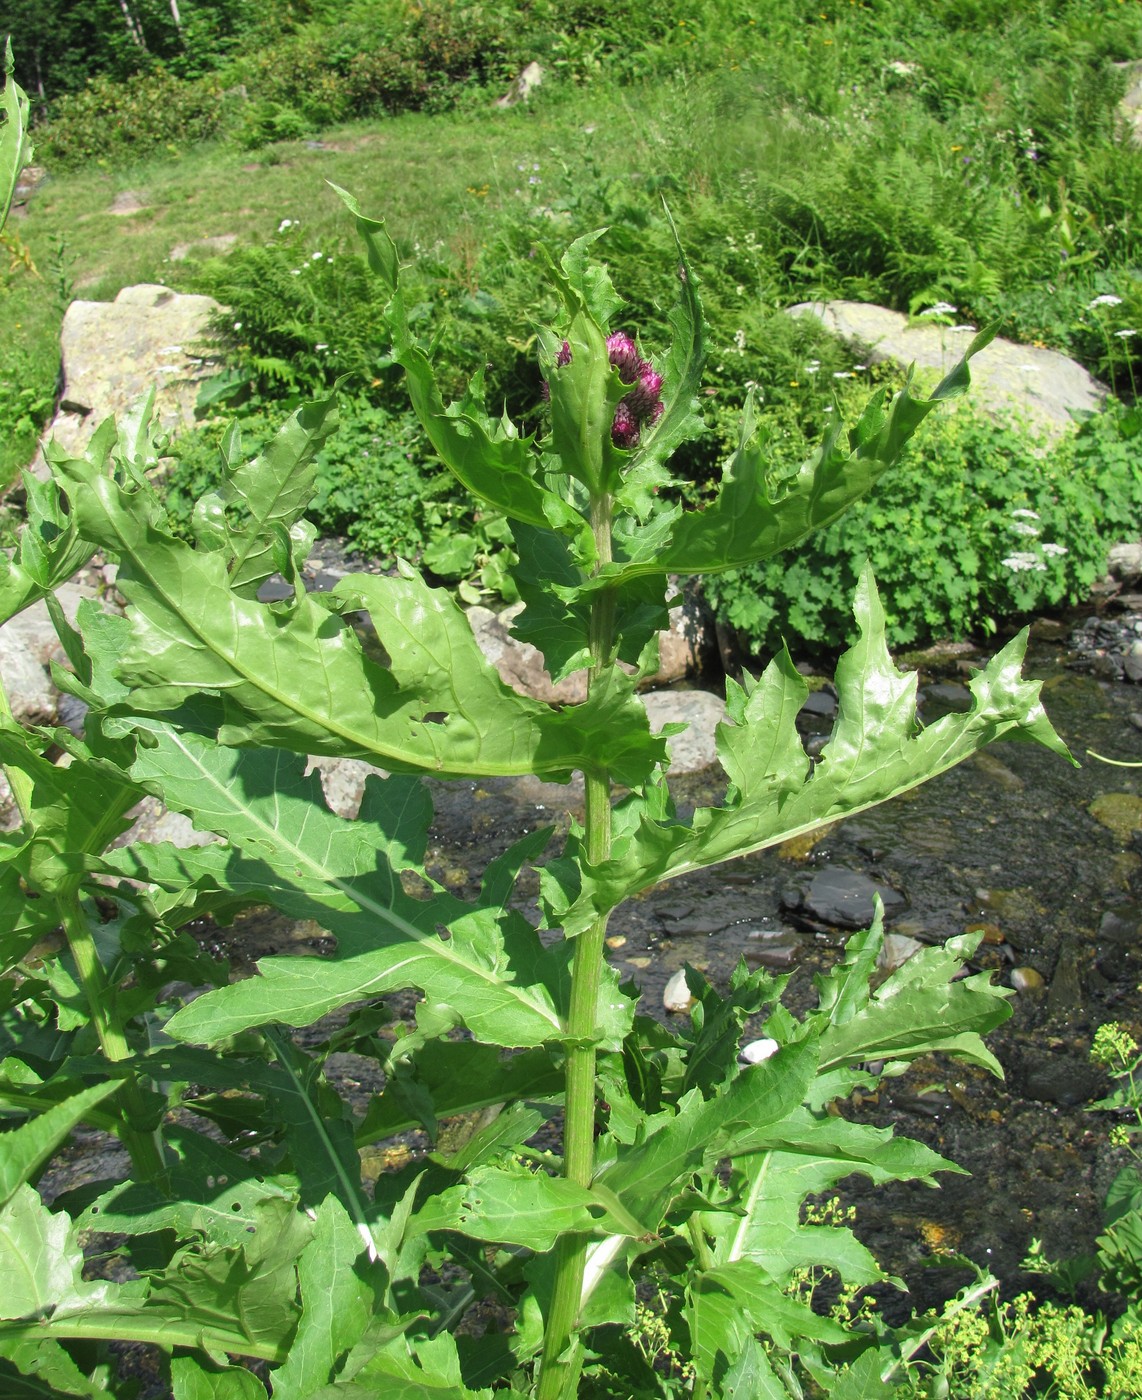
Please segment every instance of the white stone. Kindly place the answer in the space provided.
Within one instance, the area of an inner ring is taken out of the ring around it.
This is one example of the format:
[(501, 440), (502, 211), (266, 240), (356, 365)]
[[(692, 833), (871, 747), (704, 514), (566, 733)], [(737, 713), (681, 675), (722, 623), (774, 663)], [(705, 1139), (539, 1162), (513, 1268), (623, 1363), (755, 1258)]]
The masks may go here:
[(762, 1038), (750, 1042), (743, 1047), (739, 1053), (739, 1059), (748, 1064), (759, 1064), (769, 1059), (779, 1051), (780, 1045), (776, 1040), (769, 1038)]
[(685, 1013), (695, 1004), (695, 1000), (688, 987), (685, 969), (680, 969), (672, 975), (667, 983), (663, 993), (663, 1006), (668, 1011), (678, 1013)]
[[(970, 402), (995, 415), (1020, 420), (1049, 441), (1059, 438), (1073, 426), (1072, 414), (1099, 410), (1108, 391), (1077, 362), (1055, 351), (1022, 345), (998, 337), (970, 360), (972, 383)], [(874, 305), (840, 300), (797, 304), (786, 311), (791, 317), (816, 316), (827, 330), (858, 351), (868, 364), (890, 361), (944, 374), (953, 368), (975, 337), (972, 331), (913, 322), (900, 313)]]
[[(192, 352), (209, 340), (208, 321), (222, 308), (208, 296), (179, 294), (162, 285), (144, 284), (122, 289), (113, 303), (76, 300), (67, 308), (61, 333), (64, 386), (58, 413), (44, 436), (72, 455), (81, 455), (95, 429), (108, 417), (119, 417), (156, 386), (155, 422), (162, 432), (176, 432), (194, 424), (194, 406), (202, 382), (216, 371), (216, 363)], [(43, 479), (48, 474), (41, 449), (31, 467)], [(179, 347), (177, 361), (172, 352)]]

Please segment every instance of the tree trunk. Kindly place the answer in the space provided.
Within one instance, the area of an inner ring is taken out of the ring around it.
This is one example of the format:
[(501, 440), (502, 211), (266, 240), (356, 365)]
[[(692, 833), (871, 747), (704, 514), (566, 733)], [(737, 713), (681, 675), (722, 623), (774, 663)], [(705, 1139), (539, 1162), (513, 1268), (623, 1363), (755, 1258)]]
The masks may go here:
[(128, 0), (118, 0), (124, 19), (128, 33), (134, 42), (146, 52), (147, 47), (141, 27), (132, 12), (129, 5)]

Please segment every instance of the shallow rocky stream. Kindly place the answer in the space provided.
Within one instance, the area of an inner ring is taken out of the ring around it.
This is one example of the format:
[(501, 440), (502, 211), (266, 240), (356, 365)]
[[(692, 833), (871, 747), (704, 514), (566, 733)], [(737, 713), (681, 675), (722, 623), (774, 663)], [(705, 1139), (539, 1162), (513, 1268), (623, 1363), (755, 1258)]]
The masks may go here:
[[(941, 1190), (902, 1186), (874, 1189), (854, 1178), (848, 1196), (858, 1209), (856, 1228), (889, 1270), (904, 1277), (913, 1292), (909, 1302), (884, 1299), (887, 1316), (938, 1302), (969, 1280), (963, 1270), (924, 1267), (940, 1250), (957, 1249), (996, 1272), (1009, 1292), (1038, 1285), (1018, 1267), (1034, 1237), (1043, 1239), (1052, 1258), (1089, 1250), (1100, 1227), (1100, 1203), (1125, 1156), (1107, 1144), (1108, 1119), (1087, 1109), (1109, 1083), (1088, 1058), (1093, 1032), (1104, 1020), (1122, 1020), (1142, 1037), (1142, 772), (1090, 759), (1088, 749), (1117, 760), (1142, 761), (1142, 691), (1121, 674), (1135, 628), (1129, 617), (1076, 633), (1058, 624), (1041, 624), (1029, 658), (1028, 673), (1042, 679), (1047, 712), (1083, 767), (1073, 768), (1035, 744), (1003, 742), (914, 792), (788, 846), (669, 883), (617, 911), (609, 929), (612, 961), (644, 990), (644, 1008), (662, 1016), (665, 983), (687, 961), (719, 985), (739, 960), (793, 973), (787, 1000), (796, 1010), (813, 1003), (812, 974), (836, 960), (848, 929), (867, 924), (874, 886), (885, 899), (889, 933), (931, 944), (976, 927), (985, 932), (975, 962), (1015, 989), (1012, 1018), (988, 1041), (1006, 1071), (1002, 1084), (981, 1071), (932, 1058), (844, 1111), (924, 1141), (971, 1173), (944, 1177)], [(497, 783), (433, 784), (437, 813), (429, 859), (431, 872), (460, 892), (474, 891), (485, 864), (526, 828), (561, 821), (582, 794), (570, 789), (508, 779)], [(955, 648), (921, 666), (922, 717), (930, 721), (969, 702), (963, 681), (977, 657)], [(256, 916), (219, 934), (227, 952), (243, 960), (289, 947), (315, 930), (286, 930), (277, 920)], [(714, 770), (675, 781), (678, 807), (721, 800)], [(826, 689), (801, 715), (808, 742), (829, 731), (831, 700)]]

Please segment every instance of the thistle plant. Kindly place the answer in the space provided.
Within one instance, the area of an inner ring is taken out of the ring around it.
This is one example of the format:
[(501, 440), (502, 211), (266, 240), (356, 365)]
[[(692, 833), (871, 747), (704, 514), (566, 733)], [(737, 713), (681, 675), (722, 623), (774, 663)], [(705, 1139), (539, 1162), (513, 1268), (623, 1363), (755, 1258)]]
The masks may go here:
[[(4, 960), (0, 1105), (17, 1125), (0, 1137), (0, 1271), (22, 1282), (0, 1300), (0, 1372), (53, 1396), (121, 1393), (100, 1349), (111, 1341), (150, 1341), (165, 1350), (175, 1400), (252, 1400), (266, 1388), (239, 1358), (266, 1362), (275, 1400), (492, 1397), (801, 1396), (811, 1385), (848, 1400), (884, 1390), (919, 1343), (871, 1321), (818, 1316), (799, 1282), (829, 1269), (847, 1291), (891, 1281), (846, 1225), (802, 1220), (802, 1202), (851, 1175), (930, 1182), (954, 1166), (926, 1147), (828, 1111), (851, 1093), (935, 1050), (999, 1071), (981, 1037), (1008, 1015), (1004, 991), (962, 971), (977, 935), (925, 949), (877, 986), (880, 917), (818, 981), (818, 1007), (799, 1019), (780, 1003), (787, 979), (740, 967), (722, 991), (688, 972), (695, 1009), (677, 1033), (645, 1015), (604, 958), (607, 924), (640, 891), (857, 812), (946, 769), (997, 737), (1033, 739), (1065, 754), (1021, 668), (1022, 636), (973, 678), (971, 711), (918, 727), (914, 679), (892, 666), (874, 582), (866, 571), (854, 605), (862, 636), (838, 664), (839, 715), (825, 749), (811, 762), (794, 726), (807, 687), (784, 651), (758, 677), (730, 683), (717, 749), (729, 783), (725, 802), (680, 819), (670, 800), (668, 734), (652, 732), (636, 684), (654, 671), (672, 577), (729, 569), (792, 547), (875, 485), (930, 410), (968, 387), (966, 360), (927, 398), (877, 395), (847, 435), (838, 424), (795, 475), (769, 473), (751, 405), (716, 499), (698, 513), (673, 502), (670, 458), (703, 425), (694, 410), (704, 351), (697, 279), (681, 251), (672, 345), (651, 356), (618, 324), (622, 304), (584, 237), (550, 268), (561, 312), (537, 337), (551, 426), (536, 440), (486, 411), (478, 374), (460, 402), (446, 404), (405, 312), (397, 251), (385, 228), (344, 196), (387, 297), (383, 332), (435, 453), (479, 500), (510, 518), (519, 555), (517, 635), (539, 647), (555, 680), (585, 668), (587, 699), (561, 708), (516, 694), (485, 660), (458, 605), (403, 562), (392, 577), (349, 576), (328, 593), (307, 593), (302, 571), (314, 534), (304, 518), (318, 446), (336, 426), (334, 398), (303, 404), (253, 461), (233, 428), (223, 440), (224, 487), (198, 504), (191, 543), (173, 537), (152, 481), (159, 459), (146, 404), (119, 427), (106, 423), (81, 459), (50, 451), (51, 483), (27, 482), (29, 522), (0, 582), (0, 617), (45, 597), (71, 664), (55, 678), (89, 707), (82, 736), (0, 722), (0, 749), (24, 823), (0, 843)], [(521, 834), (465, 900), (434, 879), (425, 861), (432, 799), (423, 781), (531, 774), (562, 783), (582, 773), (585, 810), (556, 850), (551, 829)], [(192, 922), (265, 904), (329, 931), (331, 954), (262, 958), (256, 976), (234, 982), (187, 935)], [(128, 1178), (88, 1184), (47, 1205), (34, 1186), (52, 1152), (81, 1121), (117, 1134), (132, 1158)], [(71, 628), (51, 591), (97, 548), (117, 558), (121, 613), (88, 601)], [(115, 844), (145, 792), (222, 840), (183, 851), (164, 843)], [(353, 821), (331, 812), (307, 755), (361, 758), (377, 766)], [(363, 1055), (384, 1077), (362, 1113), (324, 1072), (330, 1054)], [(123, 1282), (87, 1276), (81, 1246), (104, 1238), (133, 1270)], [(432, 1145), (366, 1175), (362, 1159), (414, 1128)], [(539, 865), (539, 928), (518, 910), (516, 881)], [(415, 1023), (392, 1033), (382, 997), (415, 991)], [(638, 1303), (658, 1296), (653, 1344), (641, 1344)], [(259, 586), (276, 573), (292, 588), (284, 601), (260, 602)], [(739, 1058), (742, 1038), (772, 1041), (770, 1055)], [(359, 637), (364, 612), (381, 649)]]

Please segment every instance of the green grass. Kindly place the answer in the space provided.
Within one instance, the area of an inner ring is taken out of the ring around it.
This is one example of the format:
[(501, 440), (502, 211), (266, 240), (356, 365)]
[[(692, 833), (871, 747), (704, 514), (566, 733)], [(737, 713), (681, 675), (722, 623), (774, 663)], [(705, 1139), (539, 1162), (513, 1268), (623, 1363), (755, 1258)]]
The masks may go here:
[[(320, 149), (298, 139), (251, 152), (225, 143), (161, 150), (147, 160), (56, 172), (8, 232), (24, 244), (40, 276), (17, 266), (0, 280), (0, 479), (7, 479), (32, 453), (31, 420), (54, 386), (60, 320), (67, 294), (108, 300), (127, 283), (160, 280), (184, 289), (196, 284), (198, 264), (169, 262), (174, 246), (230, 233), (242, 247), (265, 244), (285, 217), (300, 221), (306, 247), (351, 248), (349, 220), (325, 181), (351, 188), (369, 212), (383, 212), (407, 257), (428, 251), (449, 283), (470, 293), (503, 280), (495, 262), (526, 257), (527, 228), (553, 242), (592, 224), (614, 224), (628, 245), (668, 198), (698, 270), (706, 269), (711, 319), (725, 332), (799, 299), (840, 295), (910, 308), (946, 299), (978, 323), (1006, 314), (1011, 335), (1062, 348), (1128, 391), (1142, 344), (1114, 332), (1142, 326), (1142, 151), (1120, 138), (1113, 113), (1126, 77), (1114, 64), (1142, 52), (1139, 7), (1108, 0), (954, 0), (806, 5), (778, 0), (761, 11), (732, 0), (667, 0), (642, 22), (631, 5), (598, 15), (582, 0), (559, 11), (535, 38), (551, 76), (526, 109), (496, 110), (489, 92), (456, 82), (439, 96), (454, 109), (322, 127), (320, 103), (288, 88), (340, 34), (354, 53), (375, 10), (392, 22), (392, 6), (359, 3), (339, 28), (309, 29), (240, 70), (252, 82), (274, 83), (265, 100), (300, 103)], [(137, 191), (145, 207), (130, 216), (108, 214), (116, 193)], [(1110, 313), (1089, 313), (1089, 302), (1109, 292), (1123, 301)], [(528, 186), (523, 163), (539, 163), (540, 187)]]

